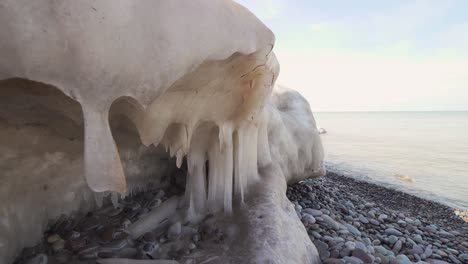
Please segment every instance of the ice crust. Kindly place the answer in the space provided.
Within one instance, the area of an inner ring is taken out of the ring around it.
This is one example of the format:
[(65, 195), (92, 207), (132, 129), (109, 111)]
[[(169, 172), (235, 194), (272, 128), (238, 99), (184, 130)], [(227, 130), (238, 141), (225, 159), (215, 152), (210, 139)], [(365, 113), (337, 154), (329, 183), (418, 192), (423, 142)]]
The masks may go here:
[[(2, 172), (0, 190), (0, 263), (11, 261), (22, 247), (34, 245), (49, 221), (75, 211), (84, 212), (102, 204), (106, 196), (111, 195), (111, 202), (118, 203), (119, 196), (158, 186), (164, 176), (171, 175), (186, 162), (188, 171), (185, 198), (177, 207), (193, 219), (208, 212), (232, 215), (234, 211), (248, 212), (240, 225), (251, 231), (247, 242), (228, 253), (218, 252), (225, 263), (237, 263), (236, 258), (242, 257), (257, 262), (265, 261), (267, 252), (275, 258), (272, 263), (297, 263), (314, 262), (317, 254), (285, 196), (286, 183), (307, 177), (323, 175), (323, 151), (309, 104), (297, 92), (281, 87), (273, 88), (279, 72), (279, 65), (273, 52), (274, 34), (246, 9), (231, 1), (188, 0), (138, 1), (123, 0), (105, 1), (60, 1), (38, 0), (33, 2), (0, 0), (0, 168)], [(267, 222), (257, 223), (256, 217), (261, 214), (268, 215)], [(265, 238), (265, 243), (256, 242), (255, 233)], [(174, 211), (172, 202), (163, 216)], [(290, 257), (292, 246), (297, 256)]]

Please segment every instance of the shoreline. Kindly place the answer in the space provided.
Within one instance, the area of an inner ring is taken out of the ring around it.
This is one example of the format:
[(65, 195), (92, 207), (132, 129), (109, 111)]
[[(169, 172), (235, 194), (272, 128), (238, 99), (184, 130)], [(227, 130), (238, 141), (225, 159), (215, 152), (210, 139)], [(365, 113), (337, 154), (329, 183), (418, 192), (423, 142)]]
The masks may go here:
[(419, 263), (468, 263), (468, 212), (450, 207), (439, 203), (421, 198), (399, 191), (334, 173), (329, 171), (325, 177), (314, 179), (307, 179), (296, 184), (288, 186), (287, 196), (295, 204), (296, 212), (304, 224), (312, 241), (320, 252), (321, 258), (324, 263), (407, 263), (422, 261)]

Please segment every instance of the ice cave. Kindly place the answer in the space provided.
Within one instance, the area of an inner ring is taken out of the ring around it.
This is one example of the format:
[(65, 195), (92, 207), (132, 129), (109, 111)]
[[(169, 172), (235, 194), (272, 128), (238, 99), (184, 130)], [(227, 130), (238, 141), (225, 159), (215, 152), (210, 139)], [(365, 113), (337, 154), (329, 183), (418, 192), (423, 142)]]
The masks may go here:
[[(62, 217), (109, 206), (117, 208), (124, 199), (145, 191), (170, 186), (173, 178), (182, 176), (185, 185), (182, 194), (173, 196), (151, 211), (144, 213), (128, 225), (129, 239), (138, 239), (148, 230), (163, 224), (182, 223), (182, 228), (201, 221), (209, 214), (210, 224), (225, 231), (225, 239), (219, 243), (205, 243), (179, 261), (183, 263), (319, 263), (317, 252), (285, 194), (287, 183), (324, 175), (322, 144), (309, 104), (298, 92), (274, 84), (280, 70), (274, 51), (274, 34), (247, 9), (230, 0), (171, 0), (57, 1), (47, 0), (25, 1), (0, 0), (0, 237), (0, 263), (12, 263), (22, 249), (36, 245), (50, 224)], [(128, 259), (115, 263), (135, 263)]]

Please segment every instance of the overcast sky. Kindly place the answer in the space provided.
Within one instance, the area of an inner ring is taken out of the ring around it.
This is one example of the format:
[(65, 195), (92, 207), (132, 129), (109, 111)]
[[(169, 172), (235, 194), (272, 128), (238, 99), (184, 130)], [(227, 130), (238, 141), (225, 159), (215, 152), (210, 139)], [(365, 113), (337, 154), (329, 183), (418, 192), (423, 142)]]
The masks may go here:
[(468, 0), (462, 0), (393, 0), (389, 1), (361, 0), (345, 1), (337, 0), (237, 0), (260, 18), (276, 35), (275, 52), (281, 64), (281, 70), (278, 83), (300, 91), (310, 101), (313, 111), (432, 110), (468, 110)]

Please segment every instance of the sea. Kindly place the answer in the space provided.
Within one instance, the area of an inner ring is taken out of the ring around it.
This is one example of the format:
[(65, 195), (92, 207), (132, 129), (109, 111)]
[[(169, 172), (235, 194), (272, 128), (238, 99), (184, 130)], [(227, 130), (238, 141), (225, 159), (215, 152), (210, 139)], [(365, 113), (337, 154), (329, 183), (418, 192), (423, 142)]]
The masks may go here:
[(321, 134), (321, 138), (325, 149), (325, 162), (328, 170), (351, 177), (389, 187), (423, 198), (438, 202), (457, 209), (468, 210), (468, 110), (458, 112), (318, 112), (314, 113), (318, 127), (325, 129), (327, 133)]

